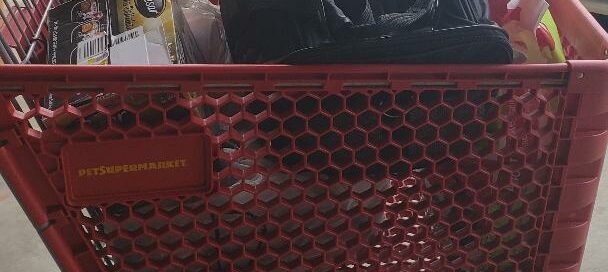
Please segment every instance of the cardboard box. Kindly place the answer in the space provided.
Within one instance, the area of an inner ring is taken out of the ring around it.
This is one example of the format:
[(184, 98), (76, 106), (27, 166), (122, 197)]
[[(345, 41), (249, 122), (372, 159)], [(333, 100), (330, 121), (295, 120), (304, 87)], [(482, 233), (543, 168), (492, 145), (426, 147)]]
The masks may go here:
[(109, 7), (107, 0), (75, 0), (60, 5), (49, 11), (48, 20), (48, 53), (47, 62), (50, 64), (107, 64), (109, 59), (109, 38), (111, 33)]

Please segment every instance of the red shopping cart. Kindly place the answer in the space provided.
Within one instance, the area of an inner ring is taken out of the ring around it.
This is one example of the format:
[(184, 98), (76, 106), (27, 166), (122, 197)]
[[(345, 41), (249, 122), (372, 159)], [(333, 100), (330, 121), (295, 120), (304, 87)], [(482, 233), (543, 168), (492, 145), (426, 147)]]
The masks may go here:
[[(462, 66), (355, 65), (301, 66), (228, 65), (126, 66), (44, 66), (45, 20), (48, 9), (58, 3), (50, 0), (5, 1), (0, 28), (0, 109), (0, 170), (61, 268), (66, 271), (562, 271), (579, 271), (608, 137), (608, 63), (608, 37), (577, 0), (550, 1), (566, 47), (569, 63), (548, 65)], [(501, 1), (494, 1), (495, 14), (500, 14)]]

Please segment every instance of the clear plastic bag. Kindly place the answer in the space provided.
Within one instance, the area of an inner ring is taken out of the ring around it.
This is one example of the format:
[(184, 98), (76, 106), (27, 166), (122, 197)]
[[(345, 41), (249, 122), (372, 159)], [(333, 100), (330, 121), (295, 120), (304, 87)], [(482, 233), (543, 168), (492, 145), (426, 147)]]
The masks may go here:
[(180, 0), (177, 2), (179, 7), (176, 13), (176, 18), (179, 37), (179, 46), (183, 53), (184, 58), (183, 63), (197, 63), (220, 64), (233, 63), (228, 46), (219, 6), (214, 4), (207, 0)]

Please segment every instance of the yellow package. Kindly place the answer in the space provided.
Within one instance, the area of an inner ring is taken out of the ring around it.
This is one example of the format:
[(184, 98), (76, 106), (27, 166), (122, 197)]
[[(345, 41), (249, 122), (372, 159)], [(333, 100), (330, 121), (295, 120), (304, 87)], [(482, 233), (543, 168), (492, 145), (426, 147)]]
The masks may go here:
[(114, 2), (115, 9), (112, 28), (114, 36), (142, 27), (145, 34), (145, 39), (147, 44), (146, 49), (151, 64), (157, 64), (178, 63), (177, 41), (174, 23), (172, 1), (170, 0), (117, 0), (109, 2)]
[(508, 4), (509, 11), (502, 21), (503, 28), (508, 32), (514, 51), (514, 62), (517, 63), (537, 64), (562, 63), (566, 61), (561, 42), (558, 28), (549, 10), (549, 6), (547, 2), (543, 0), (513, 0)]

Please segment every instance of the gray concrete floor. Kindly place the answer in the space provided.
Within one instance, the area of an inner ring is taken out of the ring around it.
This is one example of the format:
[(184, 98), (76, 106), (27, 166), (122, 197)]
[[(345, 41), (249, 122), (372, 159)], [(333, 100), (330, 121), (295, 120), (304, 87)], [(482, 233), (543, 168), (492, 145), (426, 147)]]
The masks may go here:
[[(59, 270), (48, 253), (45, 247), (5, 184), (0, 179), (0, 225), (0, 243), (4, 246), (0, 247), (0, 271), (55, 272)], [(608, 241), (608, 205), (608, 162), (604, 167), (604, 174), (598, 197), (586, 250), (586, 254), (581, 272), (607, 272), (608, 260), (605, 256), (608, 251), (608, 244), (604, 241)]]
[(3, 246), (0, 249), (0, 271), (20, 271), (43, 272), (54, 272), (59, 270), (33, 227), (19, 205), (6, 186), (3, 180), (0, 180), (0, 242)]
[(603, 168), (602, 177), (594, 211), (590, 232), (587, 243), (585, 255), (581, 272), (602, 272), (607, 271), (608, 265), (608, 258), (605, 257), (608, 250), (608, 245), (606, 242), (608, 238), (608, 174), (608, 163), (605, 163)]

